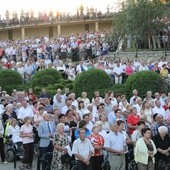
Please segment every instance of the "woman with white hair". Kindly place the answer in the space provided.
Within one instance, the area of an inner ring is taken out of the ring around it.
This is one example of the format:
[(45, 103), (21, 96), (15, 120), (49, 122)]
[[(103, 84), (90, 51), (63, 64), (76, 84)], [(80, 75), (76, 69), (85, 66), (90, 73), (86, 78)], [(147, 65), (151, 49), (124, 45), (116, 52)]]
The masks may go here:
[(2, 114), (2, 119), (5, 124), (11, 120), (13, 119), (11, 118), (13, 118), (17, 119), (16, 112), (13, 111), (13, 104), (9, 104), (5, 107), (6, 111)]
[(158, 161), (156, 161), (158, 169), (160, 169), (169, 170), (170, 168), (170, 138), (168, 134), (168, 128), (165, 126), (160, 126), (158, 129), (158, 133), (154, 138), (154, 142), (156, 146), (157, 150), (156, 159)]
[(56, 128), (56, 133), (54, 134), (53, 141), (54, 148), (53, 150), (53, 154), (52, 163), (51, 163), (54, 168), (54, 169), (61, 170), (68, 170), (69, 168), (69, 164), (65, 162), (66, 163), (63, 163), (61, 157), (62, 159), (62, 156), (68, 153), (68, 149), (67, 149), (69, 145), (69, 141), (67, 133), (64, 132), (64, 128), (66, 126), (62, 123), (59, 123)]

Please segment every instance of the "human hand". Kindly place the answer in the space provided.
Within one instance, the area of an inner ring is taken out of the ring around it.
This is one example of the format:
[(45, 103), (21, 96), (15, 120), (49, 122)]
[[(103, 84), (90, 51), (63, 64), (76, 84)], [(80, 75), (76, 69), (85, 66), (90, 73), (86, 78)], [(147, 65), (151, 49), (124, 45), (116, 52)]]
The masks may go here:
[(83, 162), (87, 165), (91, 164), (90, 163), (89, 160), (84, 160)]
[(125, 151), (124, 150), (120, 150), (119, 152), (118, 150), (118, 154), (123, 155), (125, 154)]

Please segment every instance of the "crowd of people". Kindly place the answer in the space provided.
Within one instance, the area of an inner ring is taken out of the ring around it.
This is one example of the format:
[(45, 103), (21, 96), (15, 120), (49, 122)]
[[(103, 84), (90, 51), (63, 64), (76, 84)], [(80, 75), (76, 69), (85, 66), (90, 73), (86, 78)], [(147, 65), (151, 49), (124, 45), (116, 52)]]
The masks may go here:
[(163, 57), (160, 59), (156, 59), (150, 58), (148, 61), (136, 59), (134, 60), (127, 59), (123, 59), (112, 57), (109, 58), (107, 54), (111, 51), (115, 51), (118, 47), (118, 43), (111, 44), (111, 35), (109, 30), (104, 30), (102, 33), (101, 31), (95, 32), (86, 32), (82, 35), (81, 33), (76, 35), (72, 34), (67, 37), (62, 35), (55, 39), (56, 38), (49, 39), (47, 36), (43, 37), (37, 37), (33, 39), (28, 38), (22, 41), (20, 40), (11, 41), (13, 40), (4, 41), (0, 41), (0, 69), (11, 69), (16, 71), (22, 76), (24, 80), (29, 81), (34, 74), (38, 71), (48, 68), (52, 68), (60, 71), (65, 79), (74, 80), (77, 75), (84, 71), (94, 68), (102, 69), (112, 78), (115, 83), (121, 83), (125, 81), (128, 76), (138, 71), (149, 70), (156, 72), (162, 76), (167, 79), (170, 72), (170, 62)]
[(37, 15), (37, 11), (32, 10), (28, 11), (21, 10), (21, 14), (15, 11), (14, 10), (11, 14), (7, 9), (5, 13), (5, 18), (0, 16), (0, 26), (2, 27), (6, 27), (18, 25), (33, 24), (44, 23), (50, 23), (62, 21), (82, 20), (93, 19), (102, 19), (111, 17), (110, 7), (108, 5), (107, 10), (108, 11), (104, 13), (99, 10), (92, 7), (91, 8), (87, 7), (86, 8), (81, 4), (76, 10), (74, 14), (71, 14), (65, 11), (66, 12), (60, 12), (58, 9), (54, 14), (54, 11), (50, 10), (49, 12), (45, 11), (39, 11)]
[[(82, 92), (82, 96), (77, 96), (68, 89), (61, 90), (57, 88), (55, 96), (50, 96), (44, 87), (40, 95), (36, 96), (30, 88), (28, 92), (20, 92), (14, 89), (11, 95), (7, 95), (1, 88), (0, 91), (1, 96), (0, 113), (1, 117), (0, 122), (0, 150), (2, 162), (6, 163), (4, 149), (4, 143), (10, 139), (13, 143), (22, 142), (24, 150), (24, 157), (20, 169), (29, 169), (32, 167), (34, 151), (34, 146), (38, 145), (40, 153), (38, 157), (43, 157), (43, 155), (49, 152), (53, 152), (51, 166), (57, 170), (69, 170), (70, 166), (70, 158), (76, 160), (78, 170), (102, 170), (102, 165), (108, 153), (108, 159), (110, 164), (111, 170), (128, 170), (128, 163), (127, 159), (128, 151), (134, 149), (134, 159), (136, 162), (139, 170), (170, 169), (170, 137), (170, 93), (167, 94), (163, 91), (152, 94), (152, 91), (148, 91), (143, 99), (139, 96), (137, 89), (133, 90), (133, 96), (128, 100), (125, 95), (114, 96), (112, 91), (106, 93), (102, 98), (97, 90), (94, 94), (94, 97), (90, 100), (86, 92)], [(44, 170), (47, 165), (45, 161), (42, 161), (42, 169)]]

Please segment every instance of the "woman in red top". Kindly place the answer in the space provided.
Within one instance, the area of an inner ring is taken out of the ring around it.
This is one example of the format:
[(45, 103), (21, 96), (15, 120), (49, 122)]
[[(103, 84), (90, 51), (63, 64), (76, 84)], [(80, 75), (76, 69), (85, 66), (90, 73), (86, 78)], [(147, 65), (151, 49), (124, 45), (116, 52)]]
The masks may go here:
[(129, 131), (129, 134), (132, 135), (133, 131), (136, 130), (136, 126), (138, 121), (139, 121), (140, 117), (141, 116), (137, 115), (137, 109), (134, 107), (133, 107), (130, 112), (130, 115), (128, 116), (127, 123)]
[(104, 160), (103, 159), (103, 152), (104, 138), (100, 135), (99, 134), (99, 127), (95, 125), (92, 129), (93, 133), (89, 136), (89, 138), (94, 148), (95, 149), (93, 154), (91, 158), (92, 168), (92, 169), (97, 170), (102, 170), (102, 164)]
[(125, 68), (125, 72), (124, 79), (126, 80), (127, 79), (129, 75), (133, 74), (134, 71), (131, 63), (132, 62), (128, 62), (126, 67)]

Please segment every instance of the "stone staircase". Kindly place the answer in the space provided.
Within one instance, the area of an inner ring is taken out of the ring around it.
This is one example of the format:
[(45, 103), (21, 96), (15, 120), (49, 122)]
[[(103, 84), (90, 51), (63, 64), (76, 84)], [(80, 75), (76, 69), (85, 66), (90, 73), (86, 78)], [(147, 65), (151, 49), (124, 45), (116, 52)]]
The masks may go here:
[[(163, 51), (139, 51), (138, 54), (138, 59), (146, 60), (147, 62), (147, 60), (152, 58), (153, 59), (158, 59), (165, 56), (165, 52)], [(113, 52), (108, 54), (108, 58), (109, 57), (113, 58), (112, 57), (116, 58), (118, 57), (122, 59), (126, 59), (129, 58), (131, 60), (135, 59), (135, 52), (125, 52), (119, 51), (121, 52)], [(170, 61), (170, 50), (168, 51), (167, 52), (167, 61)]]

